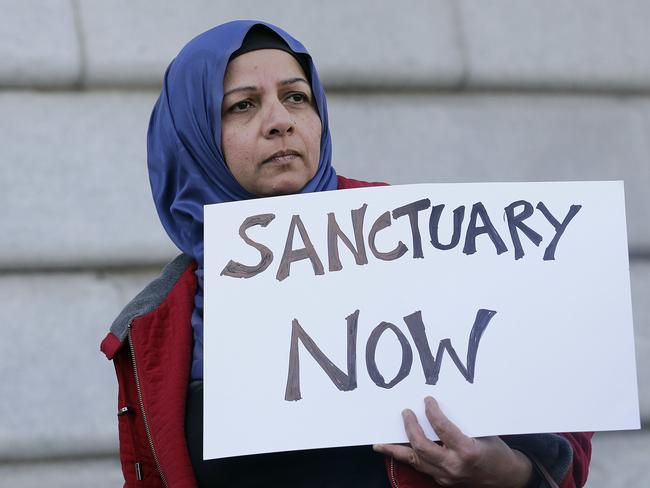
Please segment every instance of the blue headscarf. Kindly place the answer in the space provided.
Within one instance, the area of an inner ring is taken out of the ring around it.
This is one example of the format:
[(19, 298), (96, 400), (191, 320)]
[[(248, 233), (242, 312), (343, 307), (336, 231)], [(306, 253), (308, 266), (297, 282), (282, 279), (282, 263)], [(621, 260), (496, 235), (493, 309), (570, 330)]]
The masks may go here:
[(213, 28), (191, 40), (171, 63), (166, 71), (162, 91), (151, 114), (147, 142), (147, 156), (149, 175), (155, 205), (164, 228), (177, 247), (197, 261), (198, 286), (192, 320), (194, 331), (194, 348), (192, 370), (192, 378), (202, 378), (203, 318), (203, 205), (256, 198), (236, 181), (226, 164), (221, 145), (221, 110), (224, 74), (231, 54), (240, 48), (247, 33), (254, 25), (264, 25), (283, 39), (294, 53), (305, 55), (310, 69), (309, 77), (322, 128), (319, 166), (315, 175), (303, 189), (302, 193), (337, 189), (336, 173), (331, 165), (331, 146), (325, 94), (314, 65), (304, 46), (283, 30), (263, 22), (243, 20), (230, 22)]

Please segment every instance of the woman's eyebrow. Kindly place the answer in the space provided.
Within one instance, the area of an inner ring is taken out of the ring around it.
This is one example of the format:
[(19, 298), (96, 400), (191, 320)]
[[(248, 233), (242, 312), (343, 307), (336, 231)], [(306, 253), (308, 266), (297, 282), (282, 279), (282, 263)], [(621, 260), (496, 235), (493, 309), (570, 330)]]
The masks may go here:
[(224, 98), (234, 93), (245, 91), (248, 92), (257, 90), (257, 88), (258, 87), (250, 85), (252, 86), (247, 86), (237, 87), (230, 90), (224, 93), (223, 96)]
[(306, 79), (305, 79), (301, 77), (295, 77), (290, 79), (282, 80), (280, 83), (281, 86), (284, 86), (292, 84), (298, 82), (302, 82), (308, 85), (310, 85), (309, 84)]

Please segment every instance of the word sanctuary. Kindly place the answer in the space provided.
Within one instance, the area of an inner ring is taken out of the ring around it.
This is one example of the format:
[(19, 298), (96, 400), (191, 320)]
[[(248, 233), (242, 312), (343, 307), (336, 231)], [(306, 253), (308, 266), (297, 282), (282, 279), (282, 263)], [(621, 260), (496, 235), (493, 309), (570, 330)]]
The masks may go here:
[[(328, 268), (330, 272), (342, 270), (342, 266), (339, 254), (339, 242), (343, 243), (353, 255), (357, 265), (364, 265), (368, 263), (367, 245), (375, 259), (386, 261), (398, 260), (408, 252), (408, 246), (399, 240), (393, 249), (381, 250), (377, 248), (377, 235), (392, 225), (392, 220), (407, 217), (410, 225), (412, 258), (424, 258), (419, 223), (420, 213), (429, 209), (429, 241), (435, 249), (446, 251), (454, 248), (460, 244), (466, 209), (464, 205), (453, 210), (453, 223), (449, 242), (443, 243), (440, 237), (440, 222), (445, 204), (431, 206), (430, 199), (421, 199), (381, 214), (371, 225), (367, 238), (364, 234), (365, 215), (368, 206), (364, 203), (360, 208), (350, 210), (355, 244), (341, 229), (333, 212), (327, 213), (327, 234)], [(561, 220), (552, 214), (541, 200), (535, 207), (528, 201), (518, 200), (503, 208), (509, 236), (514, 252), (514, 259), (521, 259), (525, 254), (521, 241), (521, 233), (537, 247), (545, 240), (542, 235), (524, 222), (538, 210), (551, 225), (555, 234), (546, 239), (548, 243), (544, 251), (543, 260), (554, 260), (557, 247), (570, 222), (581, 209), (581, 205), (571, 205), (566, 214)], [(300, 215), (293, 215), (288, 230), (285, 246), (275, 277), (280, 282), (290, 275), (291, 264), (306, 259), (310, 261), (315, 275), (323, 275), (325, 271), (322, 261), (315, 248)], [(239, 228), (239, 235), (244, 242), (261, 253), (258, 264), (248, 265), (231, 259), (221, 271), (221, 275), (237, 278), (251, 278), (265, 271), (274, 261), (274, 252), (263, 244), (252, 240), (245, 231), (254, 226), (267, 227), (275, 218), (276, 214), (266, 213), (247, 217)], [(472, 205), (466, 226), (462, 252), (467, 255), (475, 254), (477, 237), (484, 235), (492, 242), (497, 255), (508, 252), (508, 247), (494, 225), (483, 203), (477, 202)], [(294, 235), (297, 229), (302, 241), (302, 247), (294, 248)]]

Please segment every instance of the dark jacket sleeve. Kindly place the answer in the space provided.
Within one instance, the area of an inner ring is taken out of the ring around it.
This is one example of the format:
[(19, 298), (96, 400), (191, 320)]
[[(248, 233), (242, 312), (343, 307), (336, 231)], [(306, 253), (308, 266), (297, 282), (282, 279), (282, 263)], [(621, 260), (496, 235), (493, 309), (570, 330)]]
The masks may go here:
[(573, 461), (571, 467), (561, 485), (561, 488), (583, 487), (587, 480), (591, 453), (591, 439), (594, 433), (563, 433), (562, 436), (569, 441), (573, 449)]
[[(594, 433), (563, 433), (561, 434), (533, 434), (502, 436), (503, 440), (512, 448), (520, 451), (527, 455), (535, 463), (542, 466), (561, 488), (581, 488), (586, 482), (591, 454), (591, 439)], [(539, 488), (548, 488), (549, 484), (540, 476)]]

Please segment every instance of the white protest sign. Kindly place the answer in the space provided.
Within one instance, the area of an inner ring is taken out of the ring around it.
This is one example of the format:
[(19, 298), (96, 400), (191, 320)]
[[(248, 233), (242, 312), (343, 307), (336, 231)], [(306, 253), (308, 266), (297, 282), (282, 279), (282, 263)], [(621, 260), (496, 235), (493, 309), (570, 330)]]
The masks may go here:
[(639, 420), (623, 190), (623, 182), (567, 182), (559, 183), (428, 184), (359, 189), (253, 200), (205, 206), (204, 319), (204, 455), (206, 459), (275, 451), (407, 441), (400, 413), (405, 408), (413, 408), (430, 438), (436, 438), (424, 415), (423, 397), (433, 395), (445, 413), (469, 436), (523, 433), (639, 429)]

